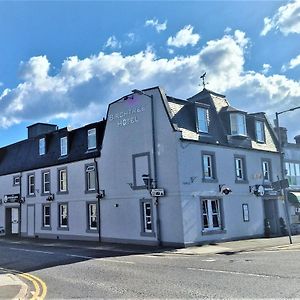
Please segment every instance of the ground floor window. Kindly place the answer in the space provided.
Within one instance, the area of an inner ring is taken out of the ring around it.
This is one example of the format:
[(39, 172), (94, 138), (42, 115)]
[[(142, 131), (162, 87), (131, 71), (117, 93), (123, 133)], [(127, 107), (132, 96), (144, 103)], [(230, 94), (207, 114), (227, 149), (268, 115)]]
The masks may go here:
[(68, 206), (65, 202), (64, 204), (59, 204), (59, 228), (67, 228), (68, 226)]
[(95, 203), (89, 203), (88, 206), (88, 229), (91, 230), (96, 230), (97, 228), (97, 204)]
[(202, 208), (202, 221), (203, 229), (204, 231), (208, 230), (212, 230), (221, 229), (221, 218), (220, 203), (220, 199), (203, 199), (201, 200)]
[(51, 206), (49, 205), (43, 205), (43, 211), (42, 209), (43, 219), (43, 227), (46, 227), (47, 228), (51, 226)]
[(141, 223), (141, 235), (149, 236), (153, 236), (155, 235), (153, 225), (153, 213), (152, 200), (145, 199), (141, 199), (140, 202)]

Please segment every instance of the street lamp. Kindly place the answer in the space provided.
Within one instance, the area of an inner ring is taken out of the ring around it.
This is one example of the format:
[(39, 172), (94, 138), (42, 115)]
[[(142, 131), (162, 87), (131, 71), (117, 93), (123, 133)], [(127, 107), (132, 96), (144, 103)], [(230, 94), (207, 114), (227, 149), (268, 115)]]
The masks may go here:
[[(154, 106), (153, 101), (153, 95), (149, 95), (142, 91), (143, 90), (133, 89), (132, 92), (139, 95), (143, 95), (151, 99), (151, 112), (152, 132), (152, 141), (153, 161), (153, 174), (153, 188), (156, 189), (157, 187), (157, 160), (156, 151), (155, 124)], [(160, 222), (159, 201), (159, 197), (155, 197), (156, 217), (157, 236), (157, 240), (160, 247), (161, 244), (161, 237)]]
[[(300, 106), (298, 106), (293, 108), (279, 112), (277, 112), (275, 113), (276, 117), (276, 129), (278, 138), (279, 146), (280, 159), (281, 169), (281, 179), (284, 180), (285, 178), (284, 156), (284, 154), (282, 150), (282, 145), (280, 129), (279, 122), (279, 115), (283, 114), (284, 113), (300, 109)], [(287, 192), (285, 187), (283, 190), (283, 191), (285, 211), (287, 224), (288, 231), (290, 244), (292, 244), (291, 231), (289, 218), (287, 202)]]

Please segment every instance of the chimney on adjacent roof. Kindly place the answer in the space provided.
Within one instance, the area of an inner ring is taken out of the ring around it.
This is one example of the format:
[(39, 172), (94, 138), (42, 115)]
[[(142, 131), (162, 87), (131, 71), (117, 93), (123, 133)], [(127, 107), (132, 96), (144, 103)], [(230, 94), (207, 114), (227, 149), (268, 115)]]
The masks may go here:
[(58, 126), (53, 124), (41, 123), (37, 123), (32, 125), (31, 125), (27, 127), (28, 131), (28, 139), (31, 138), (33, 138), (40, 135), (45, 134), (58, 130)]
[[(279, 127), (279, 132), (281, 139), (281, 143), (284, 144), (288, 142), (287, 131), (288, 130), (284, 127)], [(277, 137), (278, 136), (277, 127), (274, 128), (276, 133), (277, 133)]]
[(295, 136), (294, 138), (296, 142), (296, 144), (299, 144), (300, 146), (300, 135)]

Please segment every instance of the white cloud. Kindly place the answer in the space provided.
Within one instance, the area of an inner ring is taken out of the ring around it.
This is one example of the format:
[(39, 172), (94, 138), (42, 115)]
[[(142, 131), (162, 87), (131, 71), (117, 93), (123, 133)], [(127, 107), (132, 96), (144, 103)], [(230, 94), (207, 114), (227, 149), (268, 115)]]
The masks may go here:
[(264, 19), (264, 27), (260, 34), (264, 36), (273, 29), (278, 30), (284, 34), (285, 36), (292, 33), (300, 34), (300, 0), (294, 0), (285, 5), (280, 7), (272, 18), (266, 17)]
[(293, 69), (298, 66), (300, 65), (300, 53), (298, 56), (290, 60), (291, 61), (287, 64), (282, 66), (281, 70), (284, 72), (289, 69)]
[[(85, 123), (101, 119), (106, 114), (107, 104), (130, 92), (134, 88), (144, 88), (160, 85), (172, 96), (186, 98), (191, 96), (199, 91), (200, 76), (203, 70), (207, 72), (208, 88), (217, 92), (226, 94), (232, 105), (251, 112), (267, 111), (272, 119), (275, 111), (283, 110), (300, 104), (300, 81), (292, 80), (283, 75), (276, 75), (268, 76), (262, 72), (256, 72), (245, 69), (245, 52), (250, 42), (243, 32), (237, 30), (230, 35), (226, 34), (218, 39), (209, 41), (196, 54), (184, 56), (175, 56), (169, 59), (157, 57), (153, 49), (149, 48), (133, 55), (125, 56), (116, 52), (108, 54), (102, 53), (82, 59), (75, 56), (67, 58), (57, 70), (57, 75), (49, 75), (50, 63), (46, 56), (33, 57), (27, 62), (21, 64), (21, 74), (23, 82), (12, 89), (5, 89), (0, 96), (0, 127), (7, 127), (22, 121), (42, 121), (60, 118), (64, 118), (70, 120), (71, 125), (79, 126)], [(292, 132), (296, 133), (296, 119), (300, 115), (295, 112), (284, 125), (290, 126)], [(269, 69), (268, 65), (264, 64), (263, 69)]]
[(188, 45), (190, 45), (195, 46), (198, 42), (200, 39), (200, 35), (196, 33), (193, 33), (193, 26), (189, 25), (186, 26), (178, 32), (177, 32), (175, 37), (172, 37), (172, 36), (168, 38), (167, 43), (168, 46), (180, 47), (184, 47)]
[(261, 72), (264, 74), (267, 74), (270, 70), (272, 68), (270, 64), (263, 64), (262, 68), (263, 66), (263, 68)]
[(110, 36), (106, 42), (104, 46), (104, 48), (118, 49), (121, 48), (121, 41), (120, 43), (114, 35), (112, 36)]
[(232, 32), (232, 28), (228, 27), (226, 27), (224, 31), (225, 34), (228, 34)]
[(162, 32), (160, 31), (165, 31), (167, 28), (167, 23), (166, 19), (164, 23), (159, 23), (158, 19), (155, 18), (153, 19), (146, 20), (145, 25), (146, 26), (151, 26), (155, 28), (158, 33)]

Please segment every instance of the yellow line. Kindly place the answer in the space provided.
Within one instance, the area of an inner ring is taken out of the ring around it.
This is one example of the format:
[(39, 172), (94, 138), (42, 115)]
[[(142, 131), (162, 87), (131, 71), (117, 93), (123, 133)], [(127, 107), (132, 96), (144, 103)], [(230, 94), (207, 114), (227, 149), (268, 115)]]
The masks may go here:
[(47, 293), (47, 287), (44, 281), (40, 279), (41, 278), (35, 276), (31, 274), (26, 274), (32, 277), (34, 279), (39, 282), (42, 288), (42, 293), (40, 297), (38, 298), (42, 300), (45, 298), (45, 297)]
[(32, 297), (31, 300), (36, 299), (37, 299), (38, 296), (40, 292), (40, 289), (38, 284), (35, 279), (31, 278), (31, 276), (27, 276), (30, 274), (24, 273), (20, 274), (17, 275), (21, 277), (22, 277), (32, 282), (34, 286), (35, 290), (35, 292)]

